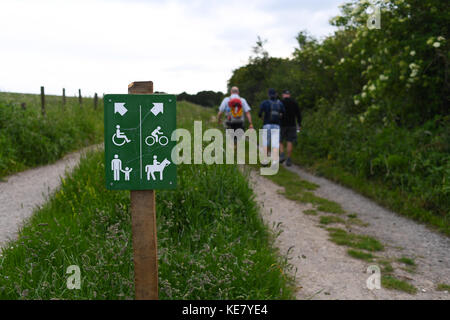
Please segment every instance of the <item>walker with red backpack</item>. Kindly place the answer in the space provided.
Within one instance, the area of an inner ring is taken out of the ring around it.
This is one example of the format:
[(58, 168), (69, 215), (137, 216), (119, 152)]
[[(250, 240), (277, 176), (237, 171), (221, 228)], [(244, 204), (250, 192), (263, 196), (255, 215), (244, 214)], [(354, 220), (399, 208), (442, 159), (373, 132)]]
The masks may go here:
[(241, 99), (236, 97), (229, 100), (228, 104), (228, 108), (227, 110), (228, 112), (226, 124), (229, 125), (243, 124), (244, 122), (244, 118), (243, 105)]

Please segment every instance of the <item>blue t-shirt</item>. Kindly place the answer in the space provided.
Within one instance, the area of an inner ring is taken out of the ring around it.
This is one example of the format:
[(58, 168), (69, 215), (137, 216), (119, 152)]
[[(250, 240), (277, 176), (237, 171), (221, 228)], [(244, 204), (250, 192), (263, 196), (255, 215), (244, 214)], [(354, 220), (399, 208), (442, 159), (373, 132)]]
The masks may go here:
[[(266, 100), (262, 102), (260, 106), (259, 117), (262, 117), (263, 112), (264, 114), (264, 125), (269, 124), (280, 124), (280, 121), (282, 116), (285, 112), (285, 108), (283, 104), (280, 100), (276, 99), (269, 99), (271, 100)], [(278, 104), (279, 108), (279, 112), (280, 114), (277, 121), (272, 121), (271, 116), (271, 106), (273, 103), (274, 105), (272, 108), (276, 108), (275, 104)]]

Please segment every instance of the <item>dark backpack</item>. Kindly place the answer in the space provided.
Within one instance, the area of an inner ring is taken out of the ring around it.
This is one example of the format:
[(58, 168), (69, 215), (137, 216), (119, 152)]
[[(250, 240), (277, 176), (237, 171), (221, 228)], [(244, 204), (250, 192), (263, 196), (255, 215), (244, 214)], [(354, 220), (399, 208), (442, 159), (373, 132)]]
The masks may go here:
[(278, 124), (280, 123), (281, 115), (281, 104), (279, 100), (274, 101), (270, 100), (269, 99), (270, 105), (269, 117), (271, 125), (272, 124)]

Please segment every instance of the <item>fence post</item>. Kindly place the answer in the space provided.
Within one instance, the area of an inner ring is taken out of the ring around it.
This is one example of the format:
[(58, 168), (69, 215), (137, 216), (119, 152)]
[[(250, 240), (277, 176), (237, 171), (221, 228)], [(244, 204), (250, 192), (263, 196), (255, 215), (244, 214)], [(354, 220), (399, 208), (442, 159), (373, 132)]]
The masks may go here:
[(44, 117), (46, 115), (45, 106), (45, 97), (44, 86), (41, 86), (41, 112)]
[[(157, 234), (155, 201), (155, 190), (130, 190), (131, 204), (132, 226), (134, 259), (135, 285), (135, 300), (158, 300), (158, 273), (157, 250)], [(149, 82), (133, 82), (128, 87), (128, 94), (153, 94), (153, 84), (150, 80)]]
[(62, 102), (64, 106), (66, 103), (66, 102), (65, 87), (64, 89), (63, 87), (62, 92)]
[(81, 107), (82, 104), (82, 100), (81, 89), (78, 90), (79, 94), (79, 103)]
[(26, 110), (26, 103), (24, 102), (20, 104), (22, 105), (21, 106), (22, 110)]
[(95, 93), (94, 98), (94, 108), (96, 111), (98, 102), (98, 97), (97, 93)]

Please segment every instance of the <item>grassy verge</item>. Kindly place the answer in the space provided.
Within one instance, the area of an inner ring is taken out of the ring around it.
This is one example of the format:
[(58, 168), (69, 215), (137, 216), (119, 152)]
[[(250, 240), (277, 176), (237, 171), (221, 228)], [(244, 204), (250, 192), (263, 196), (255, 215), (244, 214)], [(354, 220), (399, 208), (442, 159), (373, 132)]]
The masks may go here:
[[(157, 191), (157, 206), (160, 294), (160, 299), (290, 299), (294, 297), (293, 280), (288, 274), (289, 265), (286, 259), (280, 258), (272, 245), (273, 238), (260, 217), (248, 182), (235, 166), (179, 165), (178, 170), (178, 188), (174, 191)], [(134, 297), (129, 192), (111, 192), (104, 189), (104, 166), (102, 153), (94, 153), (81, 161), (80, 165), (71, 176), (64, 180), (61, 188), (43, 208), (37, 212), (21, 231), (19, 239), (5, 248), (0, 259), (0, 298), (7, 299), (128, 299)], [(192, 118), (203, 119), (211, 118), (202, 109), (190, 104), (179, 104), (181, 125), (191, 123)], [(67, 290), (66, 285), (66, 268), (71, 265), (80, 265), (82, 279), (81, 290)]]
[[(50, 163), (59, 159), (67, 153), (95, 143), (101, 142), (103, 138), (103, 108), (101, 98), (96, 111), (93, 106), (93, 99), (83, 97), (83, 104), (81, 108), (76, 98), (67, 98), (66, 105), (62, 106), (61, 97), (51, 96), (46, 96), (46, 116), (41, 116), (39, 95), (31, 95), (7, 93), (0, 93), (0, 178), (15, 172), (21, 171), (34, 166)], [(27, 103), (26, 110), (22, 110), (19, 104), (23, 101)]]
[(436, 290), (441, 291), (450, 291), (450, 285), (442, 283), (440, 284), (438, 284)]
[(387, 289), (391, 289), (401, 291), (408, 293), (413, 294), (417, 293), (417, 288), (407, 282), (397, 278), (391, 275), (385, 275), (387, 276), (382, 276), (381, 281), (382, 286), (386, 288)]

